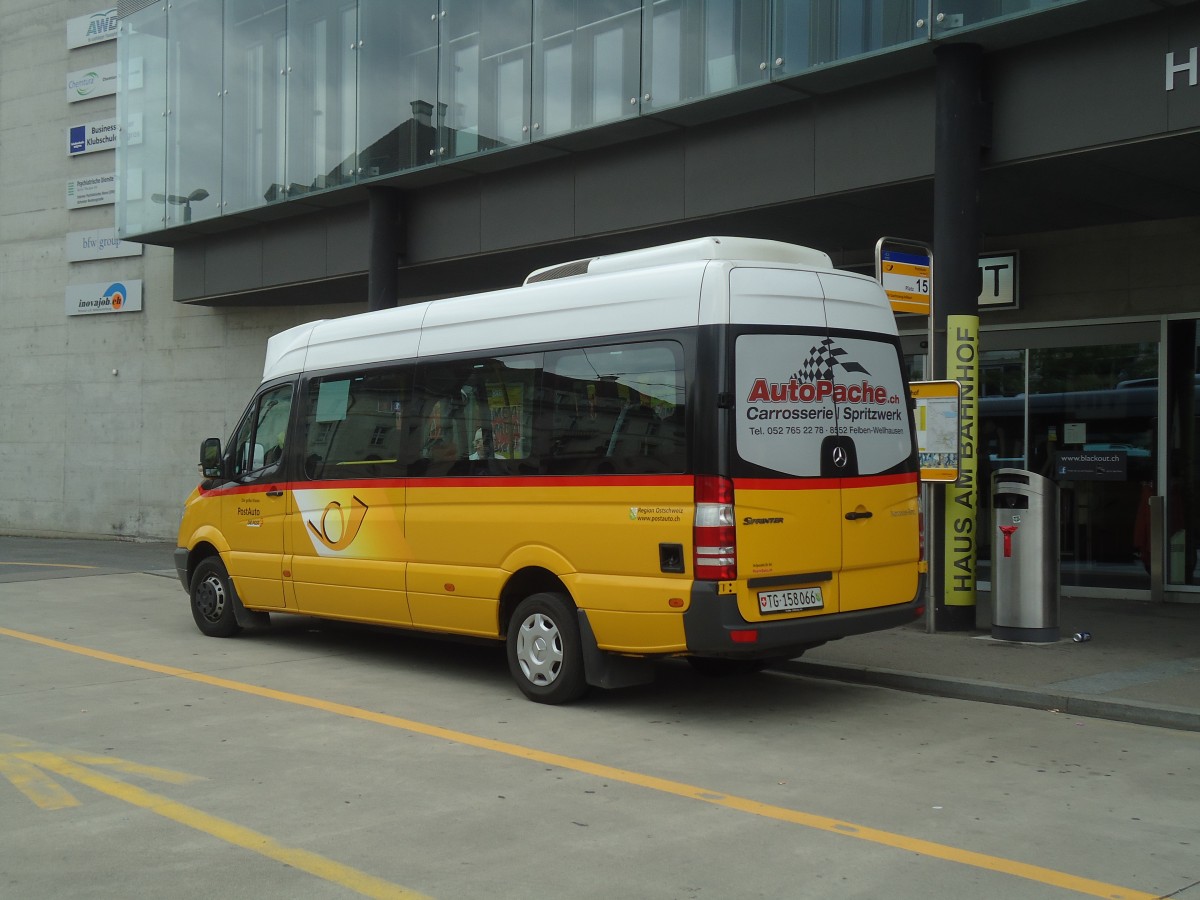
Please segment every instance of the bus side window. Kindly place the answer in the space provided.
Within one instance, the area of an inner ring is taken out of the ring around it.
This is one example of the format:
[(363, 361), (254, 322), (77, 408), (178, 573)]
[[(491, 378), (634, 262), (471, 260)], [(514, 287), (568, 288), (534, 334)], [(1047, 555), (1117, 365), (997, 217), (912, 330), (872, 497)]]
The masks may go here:
[(566, 351), (550, 356), (546, 369), (547, 390), (555, 405), (545, 470), (549, 474), (647, 474), (684, 472), (687, 458), (684, 428), (682, 349), (675, 341), (650, 342), (607, 345)]
[(402, 433), (408, 418), (404, 414), (410, 403), (411, 369), (389, 368), (312, 380), (308, 387), (307, 413), (304, 420), (304, 475), (311, 480), (398, 477), (406, 473)]
[(536, 471), (533, 430), (536, 421), (537, 391), (543, 357), (542, 353), (425, 363), (418, 367), (416, 394), (421, 406), (421, 435), (420, 457), (411, 474), (437, 476), (530, 474)]
[(291, 407), (292, 385), (286, 384), (269, 389), (259, 396), (248, 411), (231, 439), (228, 452), (231, 460), (231, 473), (240, 480), (252, 480), (262, 474), (274, 474), (263, 470), (277, 466), (282, 460)]

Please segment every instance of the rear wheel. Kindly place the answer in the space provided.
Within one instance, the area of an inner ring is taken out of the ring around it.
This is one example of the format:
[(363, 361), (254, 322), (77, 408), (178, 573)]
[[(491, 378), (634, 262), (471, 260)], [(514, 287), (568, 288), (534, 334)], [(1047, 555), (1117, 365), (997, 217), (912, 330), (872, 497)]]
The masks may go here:
[(228, 637), (237, 634), (241, 629), (237, 621), (234, 608), (236, 594), (226, 569), (219, 556), (212, 556), (203, 560), (197, 567), (191, 580), (190, 603), (194, 619), (200, 631), (206, 635), (216, 637)]
[(566, 703), (581, 697), (587, 691), (576, 609), (566, 597), (557, 593), (539, 593), (526, 598), (517, 607), (509, 623), (506, 645), (510, 671), (522, 692), (532, 701), (550, 704)]

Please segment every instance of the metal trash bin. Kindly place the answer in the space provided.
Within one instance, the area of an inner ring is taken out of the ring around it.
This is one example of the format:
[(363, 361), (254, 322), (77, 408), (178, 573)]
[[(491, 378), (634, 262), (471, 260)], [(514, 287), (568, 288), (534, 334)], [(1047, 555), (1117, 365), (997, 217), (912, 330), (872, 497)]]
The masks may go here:
[(1059, 487), (1049, 479), (1026, 470), (1001, 468), (994, 473), (992, 479), (992, 637), (1001, 640), (1043, 643), (1059, 640)]

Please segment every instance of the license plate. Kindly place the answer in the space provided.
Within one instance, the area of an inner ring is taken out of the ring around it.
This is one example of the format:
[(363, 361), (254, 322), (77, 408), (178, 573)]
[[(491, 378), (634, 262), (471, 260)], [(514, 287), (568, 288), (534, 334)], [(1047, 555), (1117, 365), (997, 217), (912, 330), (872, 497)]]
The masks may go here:
[(818, 609), (823, 607), (823, 595), (820, 587), (812, 587), (799, 589), (759, 592), (758, 601), (761, 615), (808, 609)]

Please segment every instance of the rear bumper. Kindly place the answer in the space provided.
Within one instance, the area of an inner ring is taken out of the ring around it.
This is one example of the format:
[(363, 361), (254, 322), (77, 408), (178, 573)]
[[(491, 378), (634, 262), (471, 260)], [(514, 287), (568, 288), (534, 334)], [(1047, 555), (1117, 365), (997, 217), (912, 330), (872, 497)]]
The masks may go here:
[[(750, 623), (740, 615), (735, 595), (718, 595), (715, 583), (694, 583), (690, 607), (684, 614), (684, 626), (688, 652), (697, 656), (755, 659), (768, 658), (791, 658), (816, 645), (842, 637), (887, 629), (912, 622), (920, 613), (923, 593), (919, 587), (916, 597), (908, 603), (849, 612)], [(735, 641), (731, 634), (735, 632), (757, 632), (757, 639), (752, 642)]]

